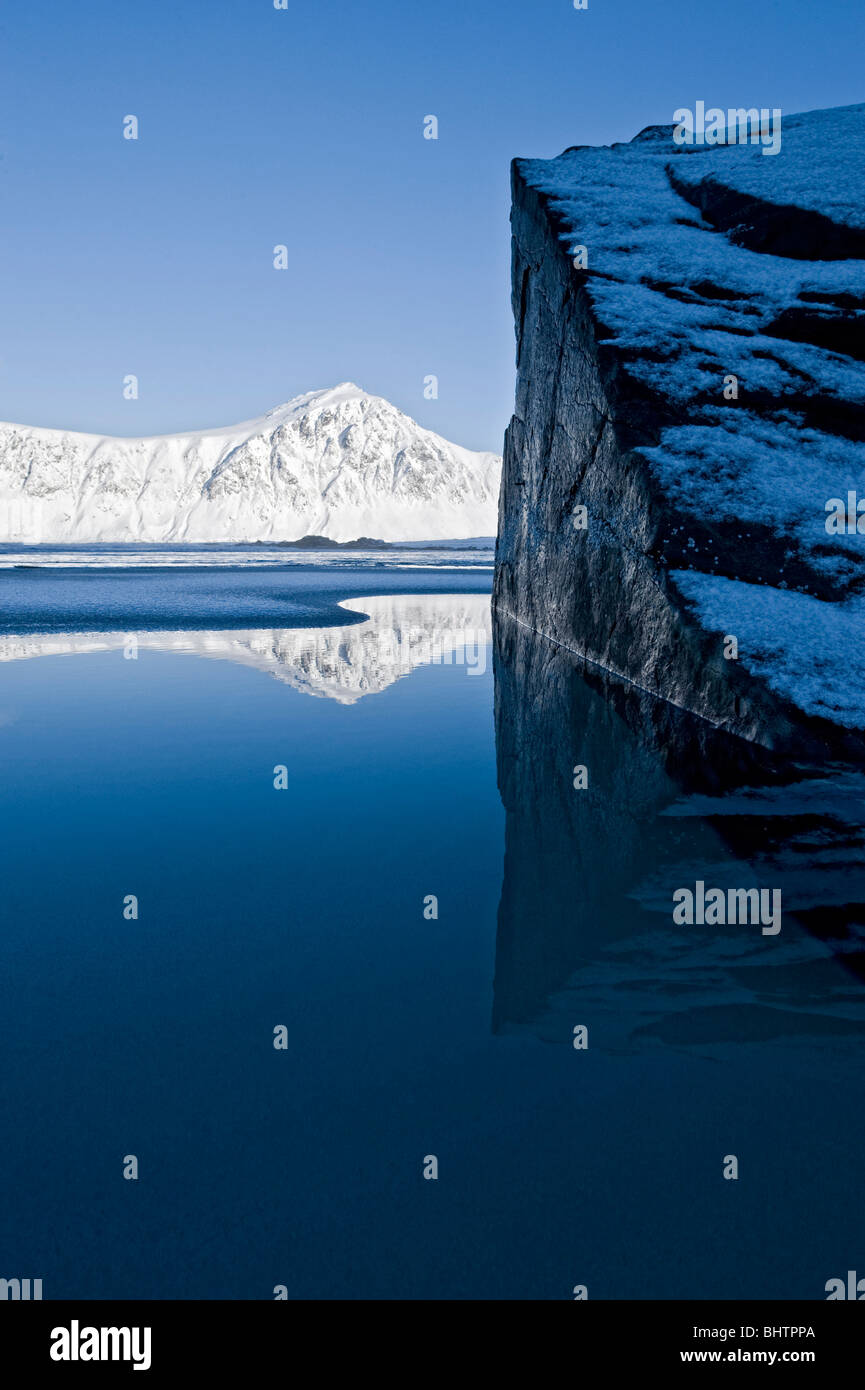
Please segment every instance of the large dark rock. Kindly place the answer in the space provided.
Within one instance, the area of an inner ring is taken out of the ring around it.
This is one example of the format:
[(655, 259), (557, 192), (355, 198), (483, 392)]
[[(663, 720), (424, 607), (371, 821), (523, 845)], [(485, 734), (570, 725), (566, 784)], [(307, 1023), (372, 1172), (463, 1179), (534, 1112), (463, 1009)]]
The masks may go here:
[[(556, 160), (513, 163), (513, 298), (518, 367), (515, 412), (506, 436), (494, 597), (498, 621), (515, 620), (612, 673), (739, 736), (773, 746), (795, 745), (803, 738), (861, 748), (865, 717), (865, 534), (856, 531), (856, 501), (865, 499), (865, 105), (793, 117), (784, 122), (781, 151), (768, 157), (758, 144), (692, 149), (675, 145), (671, 128), (650, 128), (629, 144), (568, 150)], [(827, 502), (853, 507), (843, 533), (827, 532)], [(574, 268), (574, 251), (586, 247), (587, 268)]]

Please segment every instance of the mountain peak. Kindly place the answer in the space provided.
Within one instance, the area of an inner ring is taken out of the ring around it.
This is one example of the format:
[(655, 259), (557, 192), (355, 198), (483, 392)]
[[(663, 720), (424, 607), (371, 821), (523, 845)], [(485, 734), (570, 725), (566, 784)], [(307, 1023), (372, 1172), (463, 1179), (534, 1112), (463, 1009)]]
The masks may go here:
[(350, 382), (342, 382), (333, 387), (316, 390), (298, 395), (268, 411), (263, 418), (270, 419), (276, 415), (290, 414), (299, 415), (318, 409), (332, 408), (348, 401), (359, 400), (377, 400), (382, 398), (372, 396), (354, 383)]
[(501, 460), (496, 454), (471, 452), (423, 428), (396, 407), (350, 382), (302, 394), (260, 417), (230, 426), (141, 438), (118, 438), (0, 423), (0, 517), (6, 512), (16, 533), (0, 534), (0, 541), (290, 541), (312, 534), (343, 542), (361, 535), (388, 541), (456, 539), (495, 533)]

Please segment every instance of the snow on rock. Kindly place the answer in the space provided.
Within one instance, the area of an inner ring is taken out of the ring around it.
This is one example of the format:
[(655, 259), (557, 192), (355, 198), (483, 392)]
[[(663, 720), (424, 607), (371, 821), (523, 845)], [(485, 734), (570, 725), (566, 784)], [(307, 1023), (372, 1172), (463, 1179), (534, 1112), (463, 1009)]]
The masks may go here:
[[(783, 119), (780, 157), (765, 158), (759, 145), (734, 143), (723, 147), (723, 160), (707, 158), (705, 150), (689, 149), (694, 158), (675, 166), (675, 183), (689, 186), (695, 195), (708, 194), (714, 207), (720, 207), (719, 190), (752, 198), (755, 203), (771, 209), (793, 209), (801, 216), (802, 211), (814, 212), (838, 229), (847, 229), (861, 237), (865, 232), (865, 206), (862, 192), (865, 178), (865, 103), (789, 116)], [(770, 230), (769, 216), (759, 219), (750, 234)], [(835, 240), (828, 228), (815, 221), (813, 229)], [(831, 160), (833, 165), (829, 181), (825, 176), (825, 166)], [(729, 199), (731, 214), (734, 200)]]
[(421, 427), (383, 399), (346, 382), (333, 389), (304, 394), (256, 419), (225, 428), (146, 438), (118, 438), (0, 423), (0, 541), (141, 541), (145, 542), (286, 541), (318, 534), (341, 542), (365, 536), (383, 540), (429, 540), (493, 534), (501, 463), (497, 455), (466, 450)]
[(803, 593), (760, 585), (754, 585), (692, 571), (673, 571), (671, 576), (687, 599), (693, 603), (703, 627), (721, 634), (736, 632), (739, 660), (746, 669), (765, 680), (774, 691), (806, 712), (852, 728), (865, 728), (865, 600), (862, 596), (843, 604), (826, 603)]
[[(506, 436), (494, 606), (608, 669), (749, 739), (775, 744), (794, 736), (803, 713), (846, 727), (865, 727), (865, 708), (851, 690), (860, 670), (831, 644), (825, 654), (837, 671), (822, 700), (815, 699), (814, 643), (831, 643), (841, 625), (861, 647), (865, 557), (865, 507), (860, 531), (855, 508), (865, 497), (865, 105), (784, 118), (780, 152), (767, 158), (759, 146), (681, 147), (673, 141), (673, 127), (650, 127), (627, 145), (572, 148), (553, 161), (516, 160), (513, 167), (513, 291), (518, 371), (514, 416)], [(747, 627), (760, 650), (749, 662), (724, 657), (724, 636), (744, 637)], [(853, 509), (844, 528), (827, 529), (827, 503), (851, 496)], [(785, 631), (774, 648), (766, 637), (773, 614)], [(682, 584), (682, 571), (706, 577)]]

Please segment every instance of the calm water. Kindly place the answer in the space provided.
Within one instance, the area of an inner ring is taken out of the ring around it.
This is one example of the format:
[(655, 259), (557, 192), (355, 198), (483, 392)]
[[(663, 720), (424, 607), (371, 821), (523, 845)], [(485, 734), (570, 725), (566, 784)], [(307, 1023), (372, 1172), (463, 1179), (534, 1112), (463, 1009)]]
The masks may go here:
[[(861, 1092), (865, 780), (855, 768), (780, 767), (571, 667), (543, 642), (501, 628), (489, 644), (488, 574), (463, 568), (409, 572), (337, 567), (189, 576), (12, 572), (0, 581), (0, 745), (3, 769), (2, 1128), (2, 1275), (43, 1278), (45, 1297), (270, 1298), (279, 1283), (294, 1297), (568, 1299), (584, 1283), (591, 1298), (824, 1297), (825, 1281), (865, 1262)], [(717, 885), (783, 887), (783, 931), (673, 926), (670, 895), (698, 879)], [(722, 1179), (727, 1154), (739, 1156), (739, 1180)], [(139, 1181), (121, 1176), (127, 1154), (139, 1157)], [(123, 920), (125, 895), (138, 896), (139, 920)], [(422, 1178), (425, 1155), (438, 1156), (438, 1181)], [(589, 767), (589, 788), (573, 789), (574, 765)], [(589, 1028), (588, 1050), (573, 1049), (575, 1026)], [(424, 898), (438, 896), (438, 920), (424, 919)], [(274, 789), (274, 766), (286, 766), (288, 789)], [(288, 1050), (272, 1047), (277, 1025), (288, 1029)]]

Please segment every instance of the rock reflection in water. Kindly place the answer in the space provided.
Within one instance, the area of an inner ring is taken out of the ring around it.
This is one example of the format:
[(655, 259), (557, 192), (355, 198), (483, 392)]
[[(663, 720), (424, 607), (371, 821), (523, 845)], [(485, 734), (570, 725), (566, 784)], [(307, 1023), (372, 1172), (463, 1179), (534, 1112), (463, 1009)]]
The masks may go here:
[[(493, 1013), (494, 1032), (526, 1027), (547, 1039), (570, 1044), (575, 1024), (589, 1026), (591, 1047), (627, 1051), (652, 1045), (712, 1047), (803, 1036), (828, 1040), (865, 1032), (865, 1000), (859, 979), (865, 975), (865, 775), (860, 767), (785, 764), (765, 750), (736, 739), (586, 665), (512, 620), (494, 619), (495, 710), (498, 780), (507, 816), (504, 879), (499, 911)], [(783, 890), (783, 927), (778, 936), (764, 936), (758, 925), (675, 926), (672, 893), (699, 881), (725, 889), (759, 887)], [(588, 788), (575, 790), (573, 768), (587, 766)]]

